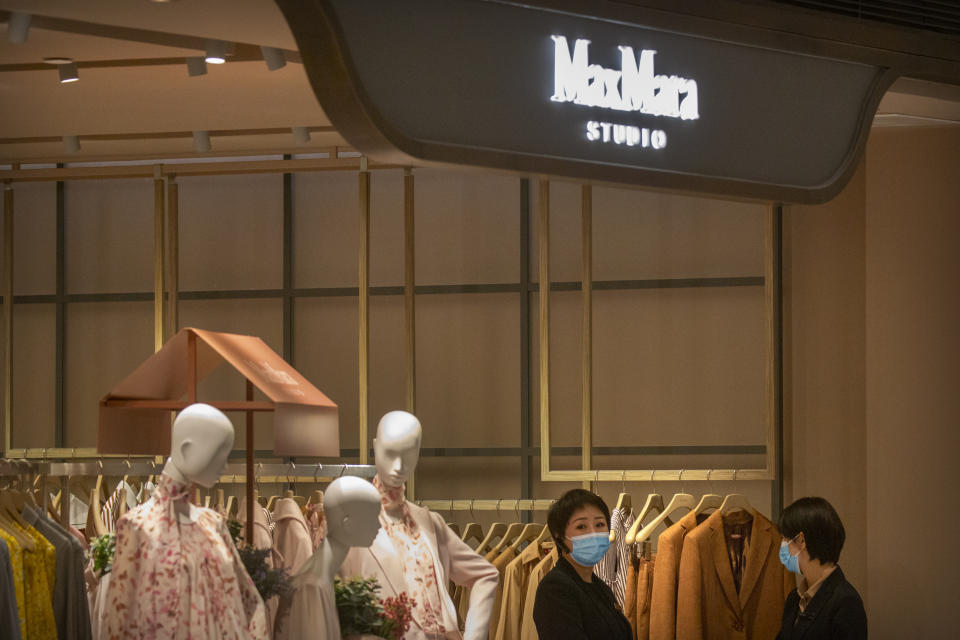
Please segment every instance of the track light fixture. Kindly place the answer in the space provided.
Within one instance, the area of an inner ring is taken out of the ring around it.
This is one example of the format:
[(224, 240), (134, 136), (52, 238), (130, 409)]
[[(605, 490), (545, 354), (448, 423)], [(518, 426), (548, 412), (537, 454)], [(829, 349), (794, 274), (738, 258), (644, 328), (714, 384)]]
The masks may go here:
[(77, 65), (74, 61), (69, 63), (58, 65), (59, 76), (61, 83), (68, 83), (77, 81), (79, 78)]
[(291, 128), (293, 137), (296, 143), (302, 145), (308, 144), (311, 140), (309, 128), (304, 126), (295, 126)]
[(195, 152), (201, 153), (208, 152), (212, 150), (210, 139), (209, 132), (204, 130), (205, 131), (193, 131), (193, 148)]
[(190, 57), (186, 58), (186, 62), (189, 76), (193, 77), (207, 74), (206, 60), (202, 57)]
[(227, 43), (219, 40), (208, 40), (206, 44), (206, 53), (205, 62), (212, 64), (221, 64), (225, 63), (227, 54)]
[(272, 47), (261, 46), (260, 49), (268, 70), (272, 71), (277, 70), (286, 66), (286, 61), (284, 52), (280, 49)]
[(27, 41), (31, 19), (31, 14), (19, 12), (10, 12), (7, 25), (8, 37), (8, 42), (15, 44), (22, 44)]
[(81, 146), (79, 141), (79, 137), (75, 135), (70, 135), (66, 136), (63, 136), (63, 141), (64, 147), (66, 152), (71, 153), (76, 153), (81, 150)]

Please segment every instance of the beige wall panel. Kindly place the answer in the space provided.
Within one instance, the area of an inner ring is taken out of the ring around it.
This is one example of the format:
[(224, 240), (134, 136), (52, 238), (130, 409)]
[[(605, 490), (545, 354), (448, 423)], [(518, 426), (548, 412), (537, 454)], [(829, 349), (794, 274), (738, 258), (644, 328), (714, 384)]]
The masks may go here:
[[(593, 280), (632, 280), (641, 279), (763, 276), (763, 217), (767, 209), (766, 205), (696, 198), (662, 193), (594, 186), (593, 192)], [(551, 248), (551, 282), (580, 281), (581, 241), (581, 185), (569, 182), (552, 181), (550, 208)], [(538, 202), (536, 180), (531, 180), (531, 281), (538, 282), (537, 221)]]
[[(594, 293), (594, 357), (593, 440), (595, 445), (756, 445), (765, 443), (763, 368), (763, 293), (760, 287), (622, 291), (598, 291)], [(581, 301), (579, 292), (556, 292), (551, 295), (551, 434), (554, 446), (578, 446), (580, 442), (580, 397)], [(539, 394), (538, 319), (533, 314), (531, 385), (534, 400)], [(534, 444), (539, 444), (539, 405), (531, 402)]]
[(56, 290), (56, 183), (39, 182), (35, 183), (17, 183), (14, 187), (14, 295), (53, 294)]
[(689, 197), (656, 192), (598, 187), (594, 189), (594, 279), (599, 280), (763, 276), (763, 219), (767, 205)]
[(843, 571), (863, 596), (867, 596), (867, 514), (865, 396), (864, 384), (865, 368), (865, 249), (864, 242), (866, 173), (863, 164), (839, 197), (821, 206), (788, 206), (783, 219), (784, 369), (784, 481), (785, 505), (802, 496), (821, 496), (833, 503), (846, 527), (847, 540), (843, 554)]
[[(404, 281), (404, 210), (402, 170), (375, 170), (371, 174), (370, 286), (402, 286)], [(356, 203), (349, 211), (351, 219), (358, 225), (358, 207)], [(415, 210), (419, 186), (415, 172)], [(352, 265), (357, 266), (357, 245), (355, 244)], [(421, 240), (427, 246), (436, 240)], [(356, 178), (354, 173), (353, 180), (355, 185)]]
[(107, 392), (153, 353), (153, 306), (151, 302), (111, 302), (107, 303), (73, 303), (66, 306), (65, 423), (65, 447), (95, 447), (97, 443), (98, 403)]
[(153, 248), (154, 193), (152, 180), (112, 180), (69, 181), (65, 185), (65, 214), (66, 288), (69, 293), (100, 293), (153, 291)]
[[(356, 297), (330, 297), (326, 298), (304, 298), (296, 301), (294, 307), (294, 362), (297, 369), (309, 380), (337, 404), (339, 409), (340, 443), (341, 448), (358, 448), (358, 314)], [(374, 313), (376, 298), (371, 298), (371, 330), (378, 314)], [(371, 381), (374, 380), (373, 359), (371, 359)], [(374, 423), (370, 425), (371, 434), (375, 428)]]
[[(579, 446), (581, 442), (581, 357), (582, 301), (580, 292), (552, 292), (550, 298), (550, 396), (551, 442), (553, 446)], [(531, 296), (530, 337), (531, 363), (530, 368), (530, 392), (531, 442), (533, 446), (540, 446), (540, 385), (538, 292)], [(594, 402), (594, 415), (596, 415), (596, 396)]]
[[(495, 511), (462, 511), (436, 510), (448, 522), (457, 522), (462, 527), (468, 522), (478, 522), (486, 529), (491, 523), (498, 521), (509, 522), (519, 521), (512, 500), (520, 496), (520, 463), (517, 457), (457, 457), (429, 458), (420, 458), (416, 473), (416, 487), (417, 499), (504, 499), (504, 505), (499, 514)], [(540, 522), (545, 522), (545, 514), (538, 514)]]
[(17, 304), (14, 309), (13, 416), (12, 447), (53, 447), (55, 443), (54, 435), (55, 421), (55, 306), (51, 304)]
[(764, 386), (763, 291), (761, 287), (716, 288), (625, 291), (598, 291), (594, 295), (594, 443), (598, 445), (756, 445), (765, 443)]
[[(369, 416), (368, 429), (372, 447), (372, 440), (376, 433), (376, 427), (381, 417), (390, 410), (406, 410), (406, 388), (404, 302), (402, 296), (372, 296), (370, 307)], [(356, 323), (356, 312), (352, 318)], [(428, 339), (428, 335), (421, 338)]]
[(502, 174), (425, 169), (415, 171), (416, 181), (416, 264), (418, 284), (514, 283), (519, 281), (520, 249), (519, 245), (520, 179)]
[(519, 445), (520, 409), (519, 345), (520, 341), (519, 304), (516, 294), (419, 295), (417, 302), (417, 367), (418, 413), (424, 428), (423, 447), (470, 447), (515, 446)]
[[(255, 336), (260, 338), (282, 357), (282, 312), (280, 299), (242, 299), (238, 300), (186, 300), (180, 302), (180, 318), (182, 326)], [(198, 400), (243, 400), (245, 396), (245, 380), (235, 369), (224, 363), (198, 384)], [(257, 412), (254, 421), (255, 436), (254, 443), (255, 449), (273, 449), (272, 412)], [(236, 429), (234, 449), (246, 449), (246, 423), (245, 414), (237, 412), (227, 413)], [(267, 398), (255, 388), (255, 399), (262, 400)]]
[(180, 290), (266, 289), (282, 287), (283, 182), (280, 174), (254, 175), (186, 177), (179, 179), (179, 220)]
[[(293, 180), (294, 284), (297, 288), (314, 287), (357, 287), (359, 234), (358, 201), (358, 178), (356, 172), (330, 172), (304, 173), (295, 175)], [(374, 175), (373, 184), (380, 182), (378, 175)], [(371, 220), (371, 228), (378, 227)]]
[(874, 131), (868, 146), (867, 165), (866, 262), (866, 375), (868, 568), (870, 625), (874, 638), (943, 638), (955, 635), (954, 596), (960, 589), (960, 576), (952, 559), (953, 533), (960, 528), (960, 503), (957, 498), (956, 453), (960, 447), (957, 417), (960, 413), (960, 396), (957, 392), (957, 363), (960, 358), (960, 254), (956, 240), (960, 235), (960, 180), (960, 129)]
[[(551, 180), (550, 186), (550, 282), (564, 282), (579, 281), (581, 276), (582, 221), (581, 192), (582, 187), (579, 183)], [(530, 282), (539, 282), (539, 257), (538, 253), (539, 233), (539, 195), (538, 180), (534, 177), (530, 181), (531, 204), (530, 209)], [(594, 261), (603, 248), (594, 242)], [(594, 206), (594, 221), (598, 212)]]

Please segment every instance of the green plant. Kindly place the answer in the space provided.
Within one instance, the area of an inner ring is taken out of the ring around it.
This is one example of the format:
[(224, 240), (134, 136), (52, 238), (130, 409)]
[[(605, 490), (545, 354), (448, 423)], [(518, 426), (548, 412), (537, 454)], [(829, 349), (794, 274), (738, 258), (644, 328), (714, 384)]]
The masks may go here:
[(411, 619), (410, 608), (414, 603), (404, 592), (395, 598), (378, 599), (377, 593), (381, 587), (375, 578), (354, 578), (344, 581), (337, 578), (334, 584), (336, 603), (342, 636), (369, 634), (392, 640), (402, 638), (409, 627)]
[(275, 596), (284, 596), (292, 591), (289, 573), (284, 569), (276, 569), (267, 565), (267, 558), (272, 554), (272, 549), (260, 549), (244, 543), (241, 539), (243, 525), (237, 521), (232, 519), (227, 521), (227, 527), (240, 556), (242, 562), (248, 574), (253, 581), (261, 598), (265, 601)]
[(90, 553), (93, 559), (93, 563), (94, 572), (98, 575), (103, 575), (111, 571), (115, 550), (116, 538), (115, 534), (109, 533), (98, 537), (93, 540), (90, 546)]

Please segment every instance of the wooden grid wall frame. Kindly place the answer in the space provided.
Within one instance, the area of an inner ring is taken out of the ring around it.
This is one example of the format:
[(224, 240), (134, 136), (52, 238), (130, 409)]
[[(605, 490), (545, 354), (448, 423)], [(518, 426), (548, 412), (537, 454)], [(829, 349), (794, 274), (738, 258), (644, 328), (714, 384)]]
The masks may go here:
[(699, 481), (772, 481), (778, 479), (779, 461), (778, 414), (780, 410), (780, 388), (778, 376), (778, 305), (779, 295), (777, 226), (779, 219), (779, 205), (770, 204), (764, 216), (764, 354), (765, 469), (678, 469), (674, 470), (632, 469), (593, 469), (591, 463), (592, 437), (592, 192), (589, 185), (582, 186), (581, 212), (582, 222), (582, 277), (583, 327), (581, 362), (582, 396), (581, 429), (582, 449), (580, 470), (551, 470), (550, 393), (550, 181), (542, 176), (539, 180), (538, 250), (539, 282), (538, 293), (539, 307), (540, 443), (541, 480), (547, 482), (581, 482), (588, 490), (592, 482), (637, 482), (678, 481), (682, 480)]

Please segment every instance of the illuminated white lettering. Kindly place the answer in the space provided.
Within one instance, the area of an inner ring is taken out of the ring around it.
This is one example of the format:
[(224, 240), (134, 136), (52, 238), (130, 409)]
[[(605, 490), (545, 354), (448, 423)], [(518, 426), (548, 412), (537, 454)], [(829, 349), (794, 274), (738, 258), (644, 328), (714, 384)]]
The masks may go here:
[(600, 138), (599, 125), (598, 121), (589, 121), (587, 124), (587, 131), (586, 136), (588, 141), (595, 141)]
[(667, 141), (666, 133), (661, 130), (652, 130), (648, 128), (641, 128), (637, 126), (595, 121), (587, 121), (586, 126), (586, 139), (591, 142), (612, 143), (618, 145), (625, 145), (630, 147), (637, 146), (645, 148), (661, 149), (666, 147)]
[(632, 46), (618, 46), (621, 56), (621, 70), (609, 69), (589, 62), (589, 39), (575, 39), (572, 52), (565, 36), (553, 35), (555, 61), (555, 85), (551, 101), (572, 102), (579, 105), (627, 111), (639, 111), (645, 114), (689, 120), (699, 119), (697, 84), (695, 80), (673, 75), (655, 75), (654, 70), (655, 49), (642, 49), (638, 59)]

